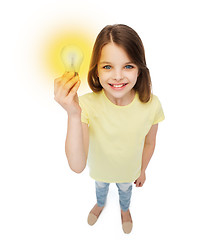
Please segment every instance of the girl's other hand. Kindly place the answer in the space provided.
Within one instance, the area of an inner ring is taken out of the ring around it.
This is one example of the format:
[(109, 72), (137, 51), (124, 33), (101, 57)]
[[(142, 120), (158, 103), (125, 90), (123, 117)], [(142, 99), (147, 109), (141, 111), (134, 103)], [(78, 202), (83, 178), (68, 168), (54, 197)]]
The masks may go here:
[(81, 107), (80, 109), (77, 92), (81, 82), (78, 75), (77, 74), (76, 76), (74, 72), (65, 72), (62, 76), (54, 80), (54, 99), (67, 111), (68, 115), (76, 116), (80, 117), (81, 113)]
[(142, 187), (146, 179), (146, 177), (145, 172), (142, 172), (140, 176), (137, 180), (135, 180), (134, 184), (136, 184), (136, 187)]

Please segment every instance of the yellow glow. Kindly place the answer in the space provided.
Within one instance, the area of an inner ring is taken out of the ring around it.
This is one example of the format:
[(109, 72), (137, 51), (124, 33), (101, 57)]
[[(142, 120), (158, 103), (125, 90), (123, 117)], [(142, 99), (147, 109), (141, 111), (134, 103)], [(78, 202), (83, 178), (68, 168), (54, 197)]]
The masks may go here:
[(45, 66), (46, 66), (48, 71), (52, 72), (56, 76), (61, 76), (65, 71), (64, 65), (61, 58), (61, 52), (63, 48), (68, 45), (72, 45), (76, 46), (82, 50), (84, 55), (84, 58), (80, 68), (79, 74), (82, 80), (86, 81), (87, 75), (89, 68), (90, 59), (94, 42), (95, 40), (94, 38), (95, 36), (91, 30), (91, 32), (87, 29), (83, 29), (83, 27), (71, 27), (57, 31), (53, 34), (50, 35), (49, 39), (46, 39), (46, 43), (44, 45), (43, 50), (44, 58), (43, 56)]

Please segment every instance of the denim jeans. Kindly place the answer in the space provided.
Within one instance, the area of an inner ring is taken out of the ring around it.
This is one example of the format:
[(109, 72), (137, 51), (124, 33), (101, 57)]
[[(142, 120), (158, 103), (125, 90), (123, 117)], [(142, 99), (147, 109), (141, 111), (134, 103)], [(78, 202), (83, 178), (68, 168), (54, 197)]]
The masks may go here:
[[(116, 184), (118, 188), (119, 196), (119, 200), (120, 206), (123, 211), (127, 211), (129, 209), (131, 196), (132, 192), (132, 183), (116, 183)], [(104, 206), (106, 201), (110, 183), (101, 182), (95, 181), (96, 190), (97, 204), (99, 207), (103, 207)]]

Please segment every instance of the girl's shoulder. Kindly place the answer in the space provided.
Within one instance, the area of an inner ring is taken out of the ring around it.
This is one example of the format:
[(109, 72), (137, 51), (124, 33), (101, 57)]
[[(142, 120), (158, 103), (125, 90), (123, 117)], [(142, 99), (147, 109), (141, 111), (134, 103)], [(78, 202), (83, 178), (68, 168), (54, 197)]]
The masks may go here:
[(83, 94), (79, 96), (79, 99), (84, 99), (93, 98), (97, 98), (99, 96), (99, 92), (97, 93), (93, 92), (89, 92), (84, 94)]
[(161, 104), (159, 99), (157, 95), (153, 94), (151, 94), (151, 96), (148, 102), (146, 103), (144, 103), (139, 100), (139, 107), (144, 109), (145, 110), (147, 109), (151, 111), (155, 111), (156, 109), (160, 108)]
[(80, 102), (87, 103), (89, 104), (90, 103), (92, 104), (98, 101), (101, 95), (101, 93), (99, 92), (94, 93), (96, 92), (88, 92), (90, 93), (86, 93), (78, 97)]
[(160, 102), (158, 97), (156, 95), (152, 94), (151, 95), (149, 101), (145, 104), (150, 105), (155, 105), (159, 102)]

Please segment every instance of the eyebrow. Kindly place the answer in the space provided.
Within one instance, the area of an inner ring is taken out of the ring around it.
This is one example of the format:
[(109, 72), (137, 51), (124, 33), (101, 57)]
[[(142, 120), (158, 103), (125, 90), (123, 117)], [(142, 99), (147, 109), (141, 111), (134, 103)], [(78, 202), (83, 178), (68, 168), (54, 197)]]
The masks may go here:
[[(100, 62), (99, 65), (106, 64), (113, 64), (111, 62), (103, 61), (104, 62)], [(130, 64), (135, 64), (132, 62), (128, 62), (124, 63), (125, 65)]]

